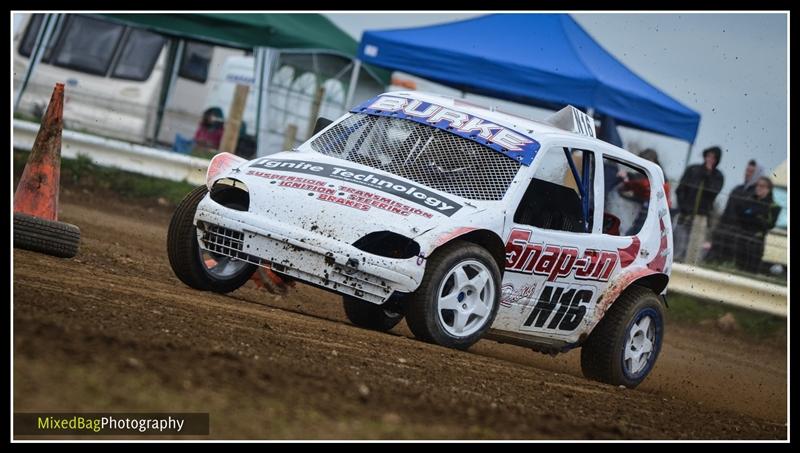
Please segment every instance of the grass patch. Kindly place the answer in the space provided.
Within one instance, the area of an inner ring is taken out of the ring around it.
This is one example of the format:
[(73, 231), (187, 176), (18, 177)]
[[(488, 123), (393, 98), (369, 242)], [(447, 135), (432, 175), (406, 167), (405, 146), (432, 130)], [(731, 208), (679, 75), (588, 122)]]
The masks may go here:
[[(94, 190), (99, 189), (116, 193), (124, 198), (156, 201), (161, 198), (171, 205), (177, 205), (195, 186), (185, 181), (178, 182), (142, 175), (113, 168), (99, 166), (93, 163), (89, 157), (80, 154), (77, 159), (71, 159), (61, 158), (61, 182), (63, 186), (80, 189)], [(21, 175), (30, 153), (26, 151), (14, 150), (14, 171), (15, 179)]]
[(760, 340), (785, 338), (787, 330), (787, 319), (782, 317), (721, 304), (716, 302), (708, 301), (680, 294), (671, 293), (668, 298), (667, 318), (672, 322), (682, 324), (705, 325), (714, 323), (720, 318), (728, 313), (732, 314), (739, 327), (739, 334)]
[(15, 112), (13, 116), (14, 119), (17, 119), (30, 122), (37, 123), (41, 123), (41, 117), (38, 117), (32, 114), (23, 112)]

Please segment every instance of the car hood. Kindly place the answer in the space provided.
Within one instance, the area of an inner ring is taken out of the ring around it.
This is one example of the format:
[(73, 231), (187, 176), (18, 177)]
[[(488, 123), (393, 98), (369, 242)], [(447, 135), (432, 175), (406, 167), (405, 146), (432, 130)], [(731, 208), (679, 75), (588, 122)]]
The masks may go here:
[(232, 178), (245, 183), (250, 195), (250, 212), (270, 217), (306, 230), (351, 243), (371, 232), (389, 231), (413, 238), (439, 225), (456, 220), (476, 210), (475, 206), (463, 198), (437, 191), (404, 178), (366, 166), (317, 153), (293, 151), (279, 153), (242, 163), (215, 178)]

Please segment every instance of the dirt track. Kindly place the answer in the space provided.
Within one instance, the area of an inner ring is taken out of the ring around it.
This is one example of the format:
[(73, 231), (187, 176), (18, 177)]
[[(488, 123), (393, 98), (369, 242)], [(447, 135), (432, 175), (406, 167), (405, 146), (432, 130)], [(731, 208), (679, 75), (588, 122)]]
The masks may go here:
[(553, 358), (518, 347), (483, 340), (467, 352), (449, 350), (414, 340), (403, 322), (388, 335), (360, 329), (347, 323), (337, 297), (301, 284), (282, 300), (248, 286), (228, 296), (193, 291), (179, 282), (171, 272), (164, 251), (169, 213), (163, 209), (123, 208), (123, 203), (96, 198), (76, 203), (76, 194), (62, 194), (61, 219), (82, 227), (81, 253), (75, 259), (65, 260), (14, 249), (14, 411), (210, 411), (212, 438), (347, 438), (678, 439), (786, 439), (786, 350), (743, 342), (714, 333), (668, 325), (664, 349), (651, 377), (637, 390), (627, 390), (588, 381), (581, 377), (578, 350)]

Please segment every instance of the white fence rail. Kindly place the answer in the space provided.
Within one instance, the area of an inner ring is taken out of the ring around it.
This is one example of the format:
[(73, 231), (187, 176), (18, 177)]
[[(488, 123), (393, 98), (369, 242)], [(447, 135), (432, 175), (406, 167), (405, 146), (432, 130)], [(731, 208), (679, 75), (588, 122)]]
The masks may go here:
[[(62, 156), (74, 159), (79, 153), (88, 156), (98, 165), (114, 167), (146, 175), (177, 181), (186, 180), (192, 184), (204, 184), (208, 160), (188, 156), (121, 141), (68, 130), (64, 130), (62, 136)], [(787, 317), (788, 287), (678, 263), (674, 263), (669, 286), (670, 291), (783, 317)], [(15, 119), (13, 141), (15, 148), (31, 149), (39, 128), (39, 124)]]
[[(132, 172), (175, 181), (185, 180), (190, 183), (199, 185), (204, 183), (209, 162), (208, 160), (121, 141), (69, 130), (64, 130), (62, 134), (62, 157), (75, 158), (80, 154), (85, 155), (98, 165), (123, 169)], [(15, 148), (31, 150), (40, 125), (36, 123), (14, 119), (13, 144)]]
[(788, 303), (788, 290), (786, 286), (768, 283), (749, 278), (678, 263), (674, 263), (672, 269), (668, 290), (721, 303), (780, 316), (787, 317)]

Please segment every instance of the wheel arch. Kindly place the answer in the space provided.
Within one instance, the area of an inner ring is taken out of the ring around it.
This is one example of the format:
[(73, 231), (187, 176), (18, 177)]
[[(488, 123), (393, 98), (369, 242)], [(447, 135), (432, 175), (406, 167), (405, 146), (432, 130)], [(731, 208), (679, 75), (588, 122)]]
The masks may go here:
[(498, 266), (501, 277), (505, 269), (505, 245), (499, 235), (490, 230), (484, 229), (471, 229), (465, 228), (459, 229), (454, 233), (447, 233), (443, 235), (436, 241), (436, 245), (430, 253), (434, 253), (442, 247), (450, 243), (456, 239), (473, 243), (482, 247), (488, 251), (494, 259)]
[(657, 294), (661, 294), (667, 287), (669, 280), (669, 276), (664, 273), (654, 271), (652, 274), (646, 275), (633, 280), (630, 284), (626, 286), (626, 290), (631, 285), (643, 286), (652, 290)]
[(664, 291), (670, 278), (667, 274), (647, 268), (641, 268), (628, 271), (611, 281), (603, 293), (599, 296), (596, 306), (594, 319), (582, 338), (581, 342), (591, 333), (604, 316), (613, 303), (631, 286), (635, 286), (647, 288), (653, 291), (657, 295)]

